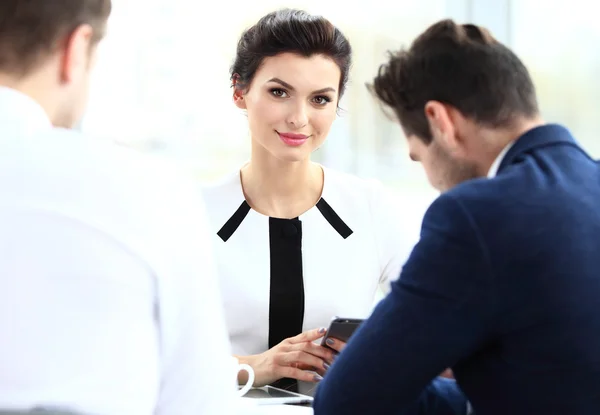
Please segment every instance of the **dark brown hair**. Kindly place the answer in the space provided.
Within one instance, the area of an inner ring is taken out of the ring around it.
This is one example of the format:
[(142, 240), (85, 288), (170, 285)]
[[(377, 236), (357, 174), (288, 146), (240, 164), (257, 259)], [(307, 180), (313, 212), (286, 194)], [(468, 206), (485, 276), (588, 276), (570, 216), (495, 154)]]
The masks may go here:
[(320, 16), (315, 16), (301, 10), (289, 9), (283, 9), (268, 14), (261, 18), (255, 25), (244, 31), (238, 43), (236, 57), (231, 70), (231, 78), (237, 88), (248, 88), (258, 69), (265, 58), (288, 52), (307, 57), (317, 54), (325, 55), (335, 61), (341, 71), (339, 90), (339, 96), (342, 95), (348, 80), (348, 75), (351, 63), (351, 47), (347, 39), (342, 32), (326, 19)]
[(464, 115), (483, 125), (493, 127), (509, 127), (516, 117), (532, 117), (538, 114), (538, 105), (534, 86), (526, 67), (512, 51), (492, 37), (486, 29), (470, 24), (457, 25), (453, 20), (443, 20), (431, 26), (414, 41), (408, 50), (404, 49), (391, 53), (388, 62), (380, 66), (378, 74), (369, 87), (381, 101), (393, 111), (407, 135), (416, 135), (428, 144), (433, 139), (424, 111), (425, 104), (432, 99), (453, 106)]
[(0, 71), (7, 71), (24, 74), (33, 69), (44, 58), (56, 50), (63, 38), (68, 35), (82, 24), (89, 24), (94, 30), (94, 42), (98, 42), (104, 35), (107, 20), (112, 8), (111, 0), (0, 0)]

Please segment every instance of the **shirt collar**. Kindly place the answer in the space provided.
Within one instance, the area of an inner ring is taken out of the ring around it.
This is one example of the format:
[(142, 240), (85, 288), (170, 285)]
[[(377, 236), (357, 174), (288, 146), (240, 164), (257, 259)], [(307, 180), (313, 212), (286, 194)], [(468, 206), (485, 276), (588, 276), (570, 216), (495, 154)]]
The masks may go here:
[(16, 129), (20, 131), (32, 133), (42, 130), (52, 128), (52, 124), (47, 113), (39, 103), (29, 96), (17, 90), (8, 87), (0, 86), (0, 127), (2, 130), (11, 129)]
[(497, 173), (501, 163), (507, 153), (514, 144), (514, 140), (507, 145), (503, 148), (503, 149), (498, 155), (492, 164), (488, 172), (487, 177), (491, 178), (495, 177)]

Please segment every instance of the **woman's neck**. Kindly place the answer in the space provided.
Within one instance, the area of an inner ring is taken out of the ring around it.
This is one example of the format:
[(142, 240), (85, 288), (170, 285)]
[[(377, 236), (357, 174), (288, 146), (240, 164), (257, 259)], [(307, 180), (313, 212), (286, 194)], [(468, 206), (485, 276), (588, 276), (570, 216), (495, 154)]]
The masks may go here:
[(270, 154), (257, 154), (253, 151), (251, 161), (241, 169), (241, 182), (245, 197), (247, 201), (253, 209), (267, 216), (281, 218), (293, 218), (299, 216), (314, 206), (321, 197), (324, 181), (324, 174), (321, 166), (308, 160), (291, 162), (276, 159)]

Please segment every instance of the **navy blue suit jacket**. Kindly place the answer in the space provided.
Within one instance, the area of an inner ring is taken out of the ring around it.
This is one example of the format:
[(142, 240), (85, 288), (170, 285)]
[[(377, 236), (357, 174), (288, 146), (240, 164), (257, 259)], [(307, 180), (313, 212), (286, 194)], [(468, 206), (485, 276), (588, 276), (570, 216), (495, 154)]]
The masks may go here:
[(315, 415), (336, 414), (399, 414), (414, 402), (427, 384), (447, 367), (453, 368), (456, 379), (468, 397), (477, 415), (600, 415), (600, 166), (583, 151), (565, 128), (557, 125), (545, 125), (531, 130), (518, 139), (505, 156), (495, 178), (470, 180), (441, 195), (429, 208), (423, 220), (421, 236), (391, 292), (351, 339), (346, 349), (336, 360), (319, 387), (314, 403)]

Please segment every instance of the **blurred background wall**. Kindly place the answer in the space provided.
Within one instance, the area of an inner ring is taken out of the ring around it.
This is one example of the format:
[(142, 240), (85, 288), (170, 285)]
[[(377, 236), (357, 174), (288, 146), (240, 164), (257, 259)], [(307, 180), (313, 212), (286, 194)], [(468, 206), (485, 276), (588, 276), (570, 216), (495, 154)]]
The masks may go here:
[(201, 182), (215, 179), (238, 168), (248, 158), (249, 140), (245, 116), (231, 103), (229, 72), (240, 33), (266, 13), (281, 7), (294, 7), (324, 15), (345, 32), (354, 47), (354, 61), (349, 88), (341, 103), (342, 110), (325, 145), (315, 155), (315, 159), (330, 167), (368, 177), (378, 178), (398, 192), (406, 201), (405, 211), (419, 223), (423, 210), (436, 194), (429, 186), (421, 167), (408, 159), (404, 138), (398, 126), (386, 118), (365, 88), (386, 56), (386, 51), (408, 45), (415, 36), (435, 21), (446, 17), (487, 26), (496, 37), (514, 49), (531, 71), (537, 88), (543, 114), (547, 121), (565, 123), (594, 157), (600, 156), (600, 141), (595, 137), (600, 125), (596, 99), (600, 94), (600, 27), (590, 9), (593, 4), (582, 0), (373, 0), (357, 2), (337, 0), (299, 0), (284, 2), (269, 0), (240, 1), (234, 0), (202, 4), (199, 0), (114, 0), (114, 12), (106, 41), (102, 44), (89, 107), (81, 127), (84, 131), (175, 160), (188, 168)]

